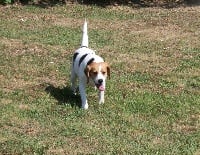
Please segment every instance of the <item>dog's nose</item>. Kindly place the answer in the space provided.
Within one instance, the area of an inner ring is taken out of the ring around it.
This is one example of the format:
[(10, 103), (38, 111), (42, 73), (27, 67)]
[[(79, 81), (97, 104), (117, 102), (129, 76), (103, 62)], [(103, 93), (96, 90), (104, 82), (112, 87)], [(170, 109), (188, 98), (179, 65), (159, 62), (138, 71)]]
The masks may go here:
[(100, 84), (104, 83), (103, 82), (103, 79), (99, 79), (98, 82)]

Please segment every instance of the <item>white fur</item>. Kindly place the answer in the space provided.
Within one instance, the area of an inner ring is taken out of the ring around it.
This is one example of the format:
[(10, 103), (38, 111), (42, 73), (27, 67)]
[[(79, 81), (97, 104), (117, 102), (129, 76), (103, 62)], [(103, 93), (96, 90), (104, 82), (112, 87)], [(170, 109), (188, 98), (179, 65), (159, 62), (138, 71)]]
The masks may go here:
[[(85, 20), (83, 28), (83, 34), (82, 38), (81, 47), (74, 52), (78, 54), (77, 55), (75, 59), (72, 63), (71, 72), (71, 81), (72, 89), (75, 94), (76, 90), (76, 80), (78, 77), (79, 83), (79, 88), (82, 104), (82, 108), (84, 109), (88, 109), (88, 103), (86, 95), (86, 86), (88, 82), (87, 77), (84, 71), (87, 66), (88, 61), (92, 59), (93, 57), (94, 61), (93, 62), (99, 63), (104, 61), (100, 56), (96, 55), (94, 51), (88, 48), (88, 39), (87, 28), (87, 24), (86, 20)], [(103, 80), (102, 84), (105, 89), (106, 81), (106, 76), (101, 73), (101, 66), (99, 66), (98, 74), (97, 75), (95, 79), (89, 79), (90, 81), (90, 83), (97, 84), (99, 79), (101, 79)], [(99, 103), (104, 103), (104, 91), (99, 91)], [(83, 60), (80, 64), (80, 61), (81, 57), (85, 55), (86, 55), (87, 53), (87, 55)]]
[(83, 30), (82, 41), (81, 46), (84, 47), (82, 46), (88, 47), (88, 38), (87, 27), (87, 23), (86, 18), (83, 26)]

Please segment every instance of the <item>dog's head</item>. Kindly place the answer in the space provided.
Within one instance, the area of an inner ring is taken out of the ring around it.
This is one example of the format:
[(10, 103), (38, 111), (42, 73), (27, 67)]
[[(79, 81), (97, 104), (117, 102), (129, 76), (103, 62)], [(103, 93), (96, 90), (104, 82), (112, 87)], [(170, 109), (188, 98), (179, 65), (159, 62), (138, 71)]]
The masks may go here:
[(87, 65), (86, 69), (85, 67), (85, 72), (87, 79), (87, 81), (88, 83), (90, 78), (94, 83), (97, 88), (101, 91), (104, 91), (105, 89), (105, 81), (107, 77), (110, 78), (110, 67), (108, 63), (104, 62), (97, 63), (95, 62), (90, 63), (92, 64)]

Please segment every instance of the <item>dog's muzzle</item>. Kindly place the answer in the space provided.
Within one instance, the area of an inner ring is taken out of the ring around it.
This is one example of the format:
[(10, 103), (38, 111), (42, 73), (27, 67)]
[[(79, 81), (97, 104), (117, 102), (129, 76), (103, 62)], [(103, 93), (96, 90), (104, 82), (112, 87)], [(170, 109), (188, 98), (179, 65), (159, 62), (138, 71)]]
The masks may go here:
[(104, 91), (105, 89), (103, 85), (103, 79), (98, 79), (98, 83), (95, 83), (96, 87), (100, 90), (98, 91)]

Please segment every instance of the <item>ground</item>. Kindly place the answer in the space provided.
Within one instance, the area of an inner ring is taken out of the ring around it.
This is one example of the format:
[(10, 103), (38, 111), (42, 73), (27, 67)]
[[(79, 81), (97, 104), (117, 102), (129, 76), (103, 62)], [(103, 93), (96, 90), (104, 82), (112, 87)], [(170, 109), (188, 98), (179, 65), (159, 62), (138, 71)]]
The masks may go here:
[[(89, 5), (69, 4), (71, 5), (56, 6), (45, 8), (30, 5), (24, 6), (17, 5), (0, 7), (0, 89), (0, 154), (110, 154), (200, 154), (200, 75), (200, 30), (200, 6), (182, 7), (168, 9), (160, 8), (131, 8), (127, 6), (110, 6), (104, 7)], [(79, 46), (81, 38), (81, 28), (86, 16), (88, 21), (90, 47), (95, 50), (111, 64), (111, 79), (107, 81), (105, 105), (97, 105), (97, 93), (92, 88), (88, 88), (89, 110), (80, 110), (80, 96), (73, 96), (70, 89), (70, 68), (73, 52)]]

